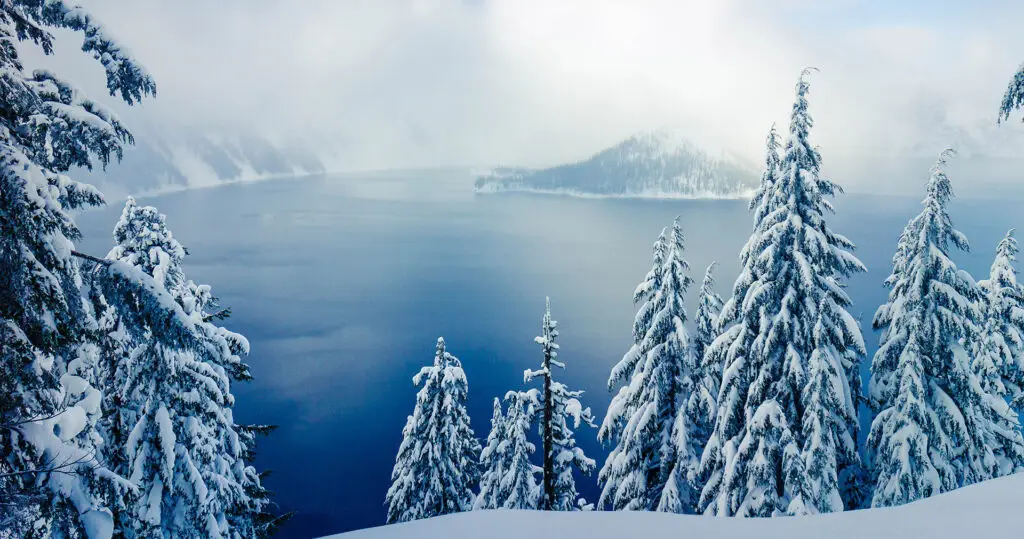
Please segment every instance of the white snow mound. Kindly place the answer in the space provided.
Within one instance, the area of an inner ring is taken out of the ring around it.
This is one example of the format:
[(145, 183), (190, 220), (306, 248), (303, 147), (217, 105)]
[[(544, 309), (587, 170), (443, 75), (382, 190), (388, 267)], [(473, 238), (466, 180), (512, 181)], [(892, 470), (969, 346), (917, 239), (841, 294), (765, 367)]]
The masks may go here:
[(583, 539), (620, 539), (634, 537), (649, 539), (676, 539), (683, 537), (698, 539), (735, 539), (753, 537), (760, 539), (926, 539), (1005, 538), (1018, 537), (1024, 520), (1024, 472), (979, 484), (899, 507), (802, 517), (760, 519), (722, 518), (642, 512), (587, 512), (557, 513), (533, 511), (475, 511), (333, 535), (332, 539), (416, 539), (425, 538), (464, 539), (520, 539), (527, 537), (534, 539), (576, 537)]

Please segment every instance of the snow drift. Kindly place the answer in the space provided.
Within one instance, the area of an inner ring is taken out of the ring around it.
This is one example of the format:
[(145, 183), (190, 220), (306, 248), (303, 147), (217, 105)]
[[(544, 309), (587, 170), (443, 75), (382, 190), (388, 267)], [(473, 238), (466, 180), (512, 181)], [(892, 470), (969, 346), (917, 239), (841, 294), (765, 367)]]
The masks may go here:
[(689, 537), (703, 539), (756, 537), (760, 539), (916, 539), (1010, 538), (1018, 536), (1024, 517), (1020, 511), (1024, 504), (1024, 473), (1018, 473), (898, 507), (803, 517), (788, 517), (768, 519), (725, 518), (640, 512), (581, 512), (563, 513), (524, 511), (476, 511), (334, 535), (332, 539), (402, 539), (443, 537), (447, 539), (502, 539), (578, 537), (582, 539), (621, 539), (633, 537), (652, 539)]

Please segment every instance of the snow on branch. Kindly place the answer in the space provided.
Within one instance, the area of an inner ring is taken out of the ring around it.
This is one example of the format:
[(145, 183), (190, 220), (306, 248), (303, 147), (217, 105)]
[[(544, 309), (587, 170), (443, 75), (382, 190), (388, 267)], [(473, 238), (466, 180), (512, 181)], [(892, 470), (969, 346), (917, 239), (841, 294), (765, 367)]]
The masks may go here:
[(156, 84), (151, 76), (138, 61), (133, 58), (129, 50), (118, 43), (96, 19), (80, 6), (68, 4), (61, 0), (43, 0), (37, 15), (40, 22), (52, 26), (82, 32), (84, 36), (82, 51), (89, 53), (105, 67), (108, 92), (113, 96), (119, 96), (130, 105), (141, 100), (145, 95), (156, 96)]
[(1011, 80), (1003, 97), (997, 118), (997, 124), (1009, 119), (1010, 114), (1014, 111), (1024, 106), (1024, 64), (1022, 64), (1017, 71)]

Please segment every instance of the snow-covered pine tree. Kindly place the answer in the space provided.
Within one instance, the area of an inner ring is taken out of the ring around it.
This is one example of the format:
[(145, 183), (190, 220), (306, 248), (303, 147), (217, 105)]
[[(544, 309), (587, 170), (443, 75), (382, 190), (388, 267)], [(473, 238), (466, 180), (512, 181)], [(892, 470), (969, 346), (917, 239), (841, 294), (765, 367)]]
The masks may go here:
[(224, 400), (227, 404), (212, 427), (215, 443), (221, 450), (202, 472), (212, 492), (208, 499), (212, 503), (216, 503), (219, 525), (227, 537), (242, 538), (259, 538), (272, 536), (281, 525), (291, 518), (291, 513), (276, 515), (271, 513), (271, 492), (261, 483), (266, 472), (259, 472), (254, 468), (256, 436), (266, 436), (276, 429), (276, 425), (241, 425), (234, 422), (233, 412), (234, 398), (230, 393), (230, 382), (245, 382), (253, 379), (248, 366), (241, 357), (249, 354), (250, 348), (246, 338), (215, 323), (230, 317), (230, 309), (222, 309), (210, 286), (187, 280), (181, 300), (184, 311), (192, 316), (196, 335), (203, 346), (203, 360), (219, 374), (229, 378), (229, 390)]
[[(188, 417), (196, 413), (200, 418), (212, 406), (224, 406), (219, 401), (227, 386), (227, 380), (205, 372), (189, 342), (161, 342), (149, 327), (132, 328), (138, 338), (132, 339), (130, 354), (125, 365), (112, 368), (120, 374), (106, 391), (122, 391), (122, 416), (135, 415), (127, 439), (111, 442), (125, 445), (127, 460), (125, 469), (117, 471), (129, 477), (140, 489), (140, 497), (118, 523), (128, 536), (209, 535), (220, 537), (216, 516), (207, 502), (207, 486), (201, 473), (203, 455), (213, 455), (218, 448), (209, 446), (208, 431), (200, 426), (204, 421)], [(175, 300), (180, 299), (185, 283), (181, 266), (185, 251), (166, 228), (163, 216), (153, 207), (139, 207), (129, 198), (114, 231), (116, 244), (107, 257), (125, 264), (150, 277)], [(179, 399), (180, 393), (193, 393), (189, 399)], [(211, 385), (217, 395), (209, 395)], [(200, 437), (192, 435), (201, 429)]]
[(481, 454), (481, 465), (483, 469), (480, 482), (480, 491), (474, 503), (474, 510), (507, 508), (512, 509), (537, 509), (543, 495), (537, 477), (542, 474), (542, 468), (531, 464), (531, 457), (537, 448), (528, 439), (529, 430), (537, 413), (535, 405), (540, 400), (533, 394), (536, 390), (525, 392), (510, 391), (506, 394), (507, 414), (502, 413), (501, 402), (495, 397), (490, 433)]
[[(640, 306), (633, 325), (633, 344), (628, 352), (611, 371), (608, 384), (610, 390), (622, 384), (610, 405), (597, 435), (602, 443), (614, 442), (615, 444), (599, 474), (599, 480), (604, 486), (597, 508), (603, 509), (610, 503), (614, 509), (649, 510), (654, 508), (658, 498), (652, 497), (648, 491), (648, 482), (655, 482), (658, 474), (648, 474), (644, 469), (648, 459), (654, 452), (643, 446), (649, 441), (642, 439), (642, 434), (626, 431), (631, 427), (636, 430), (636, 421), (632, 421), (641, 405), (638, 394), (645, 388), (631, 388), (632, 379), (642, 380), (647, 356), (653, 344), (646, 339), (654, 311), (653, 298), (662, 285), (663, 269), (667, 250), (666, 231), (664, 228), (653, 245), (653, 266), (635, 290), (633, 301)], [(671, 434), (669, 427), (661, 429), (667, 438)], [(625, 488), (629, 488), (629, 492), (620, 492)], [(646, 397), (659, 396), (652, 393)], [(646, 450), (647, 455), (640, 455)], [(659, 449), (663, 444), (657, 443)]]
[[(101, 460), (114, 472), (124, 477), (132, 476), (132, 467), (127, 454), (129, 435), (140, 419), (141, 404), (126, 395), (124, 389), (127, 383), (132, 352), (137, 346), (129, 333), (134, 332), (137, 340), (147, 338), (146, 327), (125, 328), (117, 311), (101, 293), (102, 283), (92, 282), (101, 277), (96, 271), (87, 273), (89, 300), (99, 327), (95, 341), (99, 346), (98, 372), (103, 393), (103, 413), (99, 427), (105, 442), (100, 449)], [(153, 277), (155, 284), (175, 297), (179, 296), (185, 281), (181, 266), (186, 251), (164, 227), (163, 218), (154, 208), (139, 208), (133, 198), (129, 197), (114, 230), (115, 247), (108, 253), (107, 260), (119, 260)], [(131, 507), (134, 502), (126, 499), (126, 503), (111, 506), (118, 535), (128, 534), (137, 527), (137, 511)]]
[[(716, 317), (712, 340), (703, 344), (703, 349), (698, 357), (702, 364), (702, 371), (720, 373), (724, 368), (719, 355), (708, 356), (707, 349), (713, 341), (727, 328), (736, 328), (741, 318), (741, 301), (746, 295), (747, 290), (755, 280), (754, 274), (756, 268), (753, 262), (758, 251), (762, 225), (765, 218), (775, 208), (775, 185), (781, 173), (779, 152), (780, 144), (776, 128), (773, 123), (766, 139), (765, 162), (758, 188), (749, 202), (748, 209), (753, 217), (752, 233), (740, 253), (740, 273), (735, 281), (731, 297), (721, 304)], [(704, 339), (709, 335), (705, 332), (697, 338)]]
[[(155, 534), (194, 533), (205, 528), (205, 520), (175, 523), (173, 514), (204, 515), (204, 501), (197, 493), (205, 491), (205, 485), (200, 478), (191, 478), (199, 485), (180, 492), (189, 481), (175, 478), (187, 477), (192, 458), (181, 458), (186, 473), (175, 473), (178, 444), (168, 405), (179, 391), (185, 391), (194, 380), (169, 380), (192, 341), (161, 343), (150, 342), (160, 337), (143, 325), (124, 328), (130, 335), (104, 359), (104, 391), (111, 406), (118, 405), (119, 409), (109, 409), (103, 424), (111, 438), (103, 451), (111, 464), (120, 464), (116, 472), (132, 479), (140, 487), (140, 496), (124, 511), (115, 512), (117, 527), (127, 537)], [(114, 229), (115, 245), (107, 255), (107, 260), (119, 262), (153, 278), (153, 283), (175, 300), (179, 300), (184, 284), (184, 274), (181, 267), (186, 252), (165, 226), (164, 217), (151, 207), (138, 207), (133, 198), (129, 198)], [(113, 309), (111, 325), (119, 324), (117, 311), (133, 309), (131, 303), (143, 301), (133, 297), (123, 309)], [(119, 347), (128, 350), (125, 356), (117, 354)], [(162, 422), (158, 424), (156, 415), (159, 411)], [(180, 449), (188, 451), (185, 440)], [(171, 506), (165, 511), (160, 508), (165, 504)]]
[(1010, 115), (1016, 110), (1024, 106), (1024, 65), (1022, 63), (1009, 83), (1000, 106), (997, 123), (1008, 120)]
[[(978, 282), (983, 295), (982, 305), (983, 327), (974, 349), (974, 371), (978, 374), (982, 388), (993, 398), (1010, 401), (1009, 410), (1005, 410), (999, 400), (993, 401), (988, 413), (997, 431), (1020, 431), (1019, 417), (1024, 410), (1024, 288), (1017, 281), (1015, 263), (1019, 247), (1011, 228), (997, 246), (995, 258), (991, 266), (989, 278)], [(998, 462), (996, 475), (1006, 475), (1024, 467), (1024, 455), (1018, 452), (1016, 436), (998, 436), (994, 448)]]
[(991, 266), (989, 278), (977, 282), (984, 295), (983, 305), (984, 327), (975, 352), (975, 370), (979, 373), (983, 387), (999, 396), (1019, 400), (1024, 392), (1024, 288), (1018, 283), (1015, 268), (1016, 256), (1019, 251), (1018, 243), (1011, 228), (997, 246), (995, 258)]
[[(667, 473), (656, 510), (677, 513), (695, 513), (700, 491), (696, 484), (701, 453), (706, 439), (704, 430), (710, 404), (706, 394), (701, 394), (702, 375), (693, 345), (685, 328), (686, 314), (683, 300), (685, 292), (692, 282), (686, 273), (689, 267), (683, 255), (685, 249), (682, 229), (677, 217), (673, 224), (669, 253), (666, 259), (663, 286), (659, 293), (663, 302), (651, 325), (651, 332), (662, 343), (652, 353), (661, 353), (678, 361), (678, 371), (671, 382), (663, 378), (661, 387), (670, 388), (672, 383), (678, 384), (677, 407), (672, 427), (670, 445), (661, 452), (662, 473)], [(661, 377), (669, 374), (663, 370)]]
[[(698, 296), (698, 303), (695, 315), (695, 332), (692, 339), (693, 355), (696, 372), (694, 378), (695, 386), (686, 404), (686, 414), (692, 421), (692, 444), (699, 449), (698, 460), (693, 467), (693, 477), (689, 478), (698, 497), (701, 489), (707, 478), (700, 473), (699, 458), (712, 435), (717, 407), (717, 400), (721, 377), (720, 365), (710, 365), (702, 362), (706, 350), (718, 335), (718, 320), (723, 304), (722, 298), (714, 291), (715, 282), (713, 273), (716, 263), (712, 262), (706, 270)], [(692, 501), (695, 509), (697, 499)]]
[(242, 451), (241, 463), (244, 463), (241, 484), (248, 498), (238, 500), (246, 502), (237, 504), (230, 508), (227, 516), (232, 529), (240, 537), (268, 538), (274, 536), (284, 524), (294, 516), (294, 511), (277, 514), (273, 512), (274, 505), (271, 499), (273, 492), (264, 486), (263, 482), (269, 471), (258, 472), (252, 464), (255, 460), (255, 449), (258, 437), (271, 434), (278, 427), (274, 425), (247, 424), (236, 426)]
[(830, 301), (822, 301), (819, 307), (818, 319), (814, 328), (814, 341), (816, 346), (809, 360), (808, 379), (802, 395), (804, 408), (802, 421), (804, 472), (806, 479), (806, 498), (800, 501), (806, 505), (798, 512), (805, 513), (825, 513), (841, 511), (845, 505), (839, 490), (838, 463), (841, 454), (856, 450), (855, 440), (843, 439), (850, 435), (847, 426), (849, 419), (847, 402), (851, 397), (835, 389), (843, 387), (843, 363), (833, 346), (832, 338), (826, 333), (831, 330), (829, 321), (835, 317)]
[(166, 227), (164, 215), (160, 214), (156, 208), (149, 206), (139, 207), (133, 197), (128, 197), (119, 219), (115, 226), (113, 233), (115, 245), (105, 257), (109, 260), (118, 260), (137, 268), (151, 276), (155, 282), (174, 297), (179, 298), (183, 295), (186, 280), (182, 265), (187, 252)]
[[(967, 238), (952, 226), (945, 206), (952, 194), (948, 178), (942, 168), (952, 151), (948, 150), (940, 155), (927, 186), (923, 212), (909, 222), (898, 241), (892, 272), (885, 282), (890, 289), (889, 300), (876, 311), (873, 325), (882, 331), (880, 346), (873, 359), (868, 398), (877, 414), (872, 423), (868, 444), (876, 486), (872, 502), (873, 507), (897, 505), (956, 488), (959, 481), (950, 456), (956, 451), (930, 401), (934, 388), (926, 369), (929, 363), (943, 366), (952, 363), (952, 345), (967, 334), (970, 320), (977, 315), (970, 299), (975, 292), (969, 278), (957, 270), (946, 253), (951, 247), (968, 250)], [(938, 286), (915, 282), (924, 270), (929, 279), (941, 279)], [(936, 309), (939, 298), (957, 310)], [(934, 319), (928, 309), (944, 316)], [(921, 332), (932, 330), (930, 335)], [(943, 265), (932, 269), (936, 263)]]
[[(807, 137), (813, 124), (808, 112), (806, 69), (797, 83), (788, 139), (778, 173), (755, 206), (755, 229), (740, 258), (744, 266), (734, 288), (734, 296), (723, 309), (723, 331), (707, 350), (705, 363), (724, 365), (715, 427), (700, 466), (709, 479), (702, 492), (700, 506), (704, 512), (724, 516), (768, 516), (806, 512), (808, 508), (822, 505), (808, 489), (804, 469), (802, 414), (808, 402), (804, 395), (809, 362), (814, 351), (824, 346), (832, 348), (844, 367), (830, 390), (836, 391), (842, 408), (829, 411), (842, 419), (842, 454), (854, 462), (841, 459), (837, 467), (856, 465), (857, 414), (850, 376), (865, 351), (858, 323), (845, 311), (850, 302), (841, 282), (844, 277), (866, 269), (852, 253), (853, 243), (828, 228), (824, 216), (833, 210), (827, 198), (841, 191), (840, 186), (820, 177), (820, 156)], [(815, 342), (815, 320), (825, 326), (820, 333), (828, 342)], [(771, 167), (772, 144), (770, 135), (767, 176)], [(820, 315), (822, 301), (828, 304), (827, 318)]]
[(422, 368), (413, 379), (414, 385), (423, 385), (417, 394), (416, 405), (403, 430), (403, 440), (399, 449), (392, 475), (392, 484), (386, 496), (388, 507), (388, 523), (409, 521), (440, 515), (470, 510), (473, 506), (474, 496), (473, 491), (479, 480), (479, 461), (481, 447), (470, 426), (470, 420), (465, 408), (468, 386), (461, 362), (447, 351), (444, 339), (439, 337), (433, 364)]
[(94, 425), (100, 403), (89, 387), (92, 377), (82, 370), (88, 362), (75, 360), (93, 352), (83, 349), (91, 322), (82, 300), (79, 265), (73, 257), (73, 243), (80, 235), (68, 212), (103, 203), (102, 197), (93, 187), (73, 181), (64, 174), (75, 166), (88, 168), (120, 158), (123, 144), (132, 143), (131, 135), (113, 114), (50, 71), (25, 69), (18, 47), (37, 47), (47, 54), (53, 52), (53, 28), (84, 34), (83, 50), (104, 64), (109, 92), (130, 104), (156, 92), (153, 80), (85, 9), (59, 1), (13, 0), (0, 3), (0, 191), (0, 455), (0, 529), (19, 537), (110, 537), (113, 521), (106, 507), (113, 498), (129, 495), (128, 486), (95, 461)]
[(579, 400), (584, 391), (570, 390), (563, 384), (553, 380), (553, 367), (565, 368), (565, 364), (557, 358), (559, 346), (555, 341), (558, 335), (557, 322), (551, 318), (550, 301), (547, 297), (545, 311), (542, 323), (542, 334), (534, 339), (541, 346), (543, 357), (540, 370), (527, 370), (524, 374), (524, 382), (529, 383), (535, 378), (542, 378), (541, 392), (533, 391), (524, 394), (537, 400), (531, 405), (538, 411), (539, 431), (542, 441), (542, 493), (538, 508), (545, 510), (568, 511), (577, 509), (581, 506), (573, 475), (574, 468), (588, 475), (594, 470), (596, 463), (585, 454), (576, 444), (573, 429), (578, 429), (581, 423), (594, 427), (593, 417), (589, 407), (584, 409)]
[[(741, 307), (747, 291), (755, 279), (754, 255), (757, 251), (764, 219), (774, 206), (772, 196), (780, 173), (779, 140), (773, 123), (766, 139), (766, 155), (760, 183), (748, 206), (753, 218), (752, 232), (740, 253), (740, 272), (734, 283), (731, 297), (725, 300), (717, 317), (715, 329), (715, 341), (721, 337), (728, 343), (743, 346), (746, 340), (752, 338), (746, 333), (753, 330), (743, 324)], [(727, 357), (740, 358), (746, 353), (743, 349), (732, 349), (728, 346), (720, 346), (711, 353), (712, 342), (705, 347), (704, 356), (699, 358), (702, 372), (715, 374), (708, 387), (714, 398), (713, 424), (702, 454), (699, 471), (701, 494), (698, 508), (703, 511), (712, 499), (717, 498), (722, 486), (725, 458), (723, 450), (727, 441), (720, 438), (716, 433), (716, 426), (723, 404), (733, 407), (731, 414), (741, 413), (735, 407), (742, 406), (738, 393), (739, 386), (732, 388), (729, 394), (721, 395), (722, 378)], [(728, 397), (725, 404), (718, 401), (720, 396)], [(742, 380), (733, 378), (734, 383)]]
[[(753, 216), (752, 232), (740, 253), (740, 273), (735, 282), (732, 296), (724, 302), (718, 320), (718, 332), (737, 323), (741, 318), (741, 300), (745, 297), (747, 288), (754, 282), (755, 260), (760, 248), (759, 244), (763, 220), (777, 207), (777, 194), (776, 185), (782, 172), (781, 165), (779, 136), (773, 123), (766, 138), (765, 161), (759, 185), (748, 205), (748, 210)], [(724, 365), (718, 365), (719, 371)]]
[(689, 466), (697, 461), (691, 435), (692, 422), (685, 415), (685, 406), (694, 387), (694, 361), (687, 331), (684, 326), (686, 319), (683, 296), (691, 281), (686, 273), (688, 266), (683, 257), (683, 241), (682, 232), (677, 218), (673, 228), (671, 241), (666, 242), (663, 231), (654, 247), (654, 266), (634, 293), (634, 301), (641, 304), (633, 327), (634, 345), (613, 369), (609, 378), (609, 387), (622, 386), (613, 399), (599, 432), (599, 440), (615, 444), (599, 475), (603, 488), (598, 506), (622, 510), (662, 510), (683, 512), (692, 507), (688, 482), (680, 479), (687, 477)]
[[(250, 498), (247, 487), (259, 487), (258, 475), (244, 460), (246, 449), (231, 415), (234, 399), (230, 392), (231, 373), (248, 373), (238, 356), (249, 352), (245, 338), (213, 324), (206, 310), (213, 300), (210, 287), (187, 280), (181, 267), (186, 251), (166, 227), (165, 218), (153, 207), (139, 207), (129, 198), (113, 233), (117, 242), (107, 258), (145, 274), (175, 302), (174, 306), (187, 320), (190, 328), (184, 339), (168, 339), (146, 324), (128, 327), (133, 336), (127, 363), (116, 370), (124, 375), (107, 391), (121, 391), (125, 416), (136, 415), (126, 442), (127, 467), (123, 472), (140, 488), (141, 496), (122, 523), (127, 535), (144, 536), (155, 534), (163, 536), (248, 537), (257, 535), (249, 519), (260, 512), (266, 500)], [(130, 302), (141, 302), (143, 298), (134, 297), (118, 311), (131, 309)]]
[(507, 445), (505, 415), (502, 409), (501, 401), (495, 397), (493, 404), (493, 409), (490, 432), (482, 449), (480, 457), (480, 463), (481, 475), (479, 492), (475, 499), (473, 510), (494, 509), (501, 507), (498, 498), (500, 483), (506, 471), (506, 464), (503, 458), (504, 450)]
[(542, 468), (532, 464), (531, 457), (535, 450), (535, 445), (528, 440), (528, 434), (538, 411), (534, 406), (538, 399), (527, 392), (510, 391), (506, 395), (508, 413), (504, 423), (506, 431), (501, 449), (504, 474), (499, 481), (496, 502), (497, 507), (508, 509), (537, 509), (543, 494), (537, 477), (543, 473)]
[(719, 334), (719, 318), (723, 305), (723, 299), (714, 291), (715, 282), (713, 273), (716, 263), (712, 262), (706, 270), (698, 296), (698, 304), (695, 316), (695, 332), (692, 340), (695, 360), (699, 374), (699, 383), (692, 395), (688, 404), (691, 409), (689, 413), (698, 421), (695, 428), (699, 447), (705, 446), (713, 428), (714, 416), (717, 407), (716, 403), (721, 377), (721, 366), (705, 364), (703, 360), (707, 349)]
[(1006, 408), (1006, 402), (986, 391), (972, 368), (964, 345), (975, 337), (980, 291), (968, 274), (958, 269), (949, 256), (950, 247), (968, 250), (967, 238), (954, 228), (946, 208), (953, 191), (943, 167), (952, 151), (944, 150), (932, 170), (921, 213), (910, 221), (900, 238), (886, 285), (890, 288), (889, 299), (875, 313), (874, 326), (882, 330), (880, 347), (873, 359), (869, 395), (872, 406), (877, 411), (868, 439), (875, 489), (872, 501), (874, 507), (898, 505), (992, 477), (999, 473), (996, 451), (1020, 454), (1023, 444), (1019, 432), (1009, 432), (992, 419)]
[(692, 341), (695, 354), (699, 361), (703, 357), (707, 347), (714, 341), (718, 333), (718, 318), (723, 306), (723, 301), (721, 297), (715, 290), (715, 281), (713, 273), (717, 263), (713, 261), (706, 269), (698, 295), (698, 305), (694, 316), (695, 320), (695, 331)]
[[(766, 148), (764, 169), (758, 187), (747, 206), (753, 217), (753, 232), (758, 231), (760, 224), (775, 208), (776, 185), (782, 173), (782, 159), (780, 155), (781, 144), (774, 122), (770, 128), (765, 144)], [(748, 241), (741, 254), (741, 261), (745, 267), (749, 262), (749, 258), (756, 247), (756, 243)]]
[[(102, 390), (101, 416), (97, 423), (97, 428), (104, 442), (99, 449), (100, 460), (113, 472), (120, 474), (127, 469), (125, 451), (127, 436), (136, 419), (135, 415), (124, 406), (120, 390), (111, 391), (107, 388), (120, 388), (124, 378), (123, 368), (129, 354), (130, 340), (115, 310), (107, 301), (94, 281), (97, 272), (82, 272), (84, 294), (87, 299), (85, 306), (92, 321), (92, 336), (87, 340), (97, 346), (96, 387)], [(116, 520), (119, 513), (119, 508), (111, 507)]]
[[(100, 412), (95, 425), (100, 442), (96, 447), (98, 461), (112, 472), (122, 477), (128, 477), (126, 449), (128, 434), (137, 419), (137, 414), (124, 405), (119, 384), (124, 378), (123, 368), (126, 363), (131, 343), (128, 335), (121, 324), (114, 308), (108, 304), (96, 282), (97, 272), (82, 271), (83, 292), (89, 325), (88, 347), (92, 347), (95, 357), (92, 370), (92, 385), (100, 391)], [(112, 513), (115, 537), (124, 537), (123, 531), (130, 522), (131, 507), (135, 499), (134, 492), (120, 495), (110, 491), (108, 508)]]

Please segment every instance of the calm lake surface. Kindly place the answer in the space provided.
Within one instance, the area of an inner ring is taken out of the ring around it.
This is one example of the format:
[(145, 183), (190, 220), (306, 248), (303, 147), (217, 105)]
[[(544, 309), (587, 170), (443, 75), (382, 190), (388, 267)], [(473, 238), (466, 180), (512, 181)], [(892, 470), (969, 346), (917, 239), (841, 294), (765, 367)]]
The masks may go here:
[[(611, 397), (606, 387), (607, 374), (631, 344), (632, 292), (650, 267), (650, 248), (660, 231), (679, 214), (687, 237), (687, 258), (698, 286), (706, 265), (717, 260), (718, 292), (727, 296), (737, 272), (737, 257), (751, 226), (745, 202), (585, 199), (518, 194), (473, 195), (471, 176), (460, 169), (320, 177), (233, 185), (140, 199), (165, 213), (171, 230), (190, 252), (186, 265), (190, 279), (209, 284), (233, 314), (226, 326), (249, 337), (254, 381), (234, 387), (239, 422), (276, 424), (281, 427), (259, 446), (257, 467), (274, 472), (267, 482), (283, 509), (298, 511), (282, 537), (310, 537), (383, 524), (386, 512), (383, 503), (405, 419), (412, 409), (416, 390), (410, 378), (432, 360), (436, 338), (443, 335), (451, 352), (462, 360), (470, 383), (469, 408), (478, 438), (487, 437), (492, 399), (522, 385), (522, 370), (537, 367), (541, 356), (532, 338), (539, 333), (545, 295), (551, 296), (553, 317), (560, 322), (560, 358), (568, 364), (560, 380), (587, 393), (583, 400), (602, 419)], [(917, 199), (843, 194), (829, 225), (852, 239), (869, 272), (850, 281), (854, 313), (867, 325), (886, 293), (882, 286), (899, 233), (919, 207)], [(967, 234), (975, 251), (954, 258), (977, 278), (985, 277), (996, 244), (1009, 227), (1024, 225), (1024, 205), (1018, 200), (953, 200), (954, 223)], [(84, 236), (79, 248), (102, 257), (109, 249), (121, 202), (111, 201), (111, 207), (78, 216)], [(596, 442), (596, 430), (581, 427), (578, 442), (601, 465), (607, 452)], [(597, 498), (596, 478), (580, 478), (580, 491), (591, 501)], [(878, 338), (866, 329), (870, 354)]]

